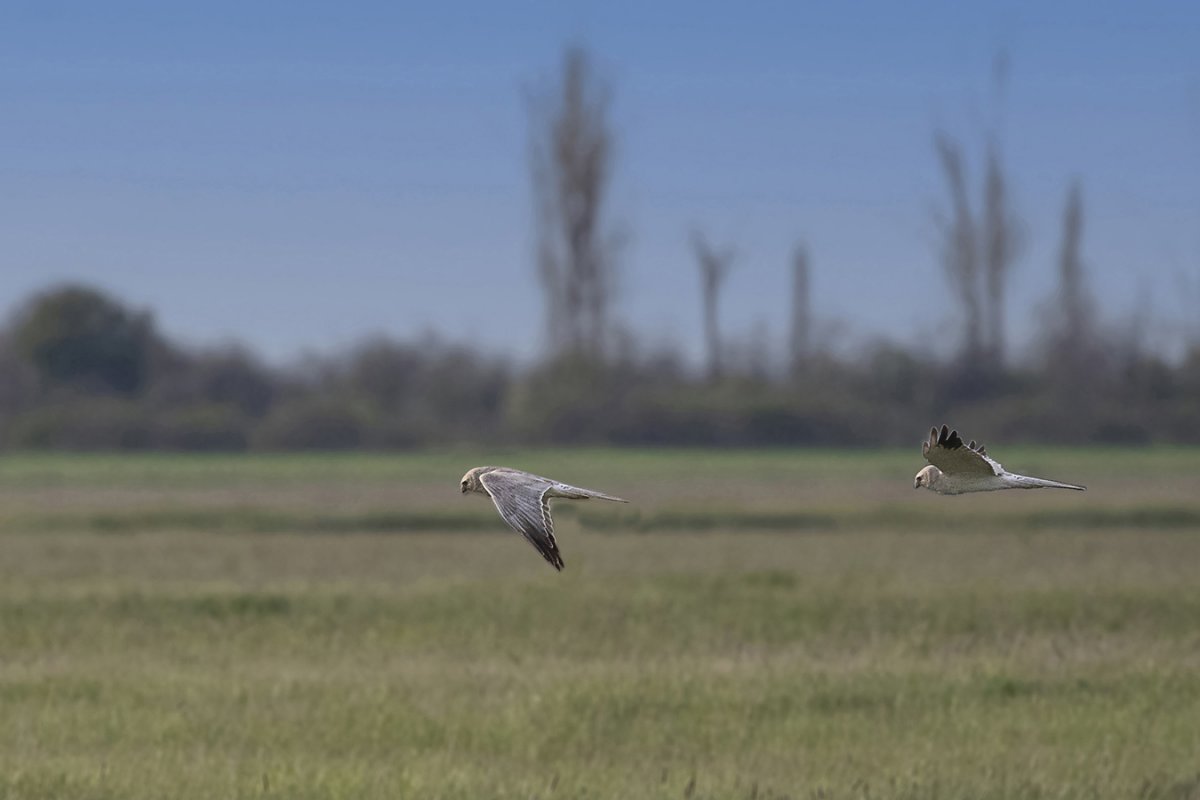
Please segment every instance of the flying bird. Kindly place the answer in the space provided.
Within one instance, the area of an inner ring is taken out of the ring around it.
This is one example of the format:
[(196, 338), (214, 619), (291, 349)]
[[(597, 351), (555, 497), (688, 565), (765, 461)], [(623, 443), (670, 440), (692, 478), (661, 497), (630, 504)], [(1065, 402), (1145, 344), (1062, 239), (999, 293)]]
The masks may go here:
[(584, 499), (594, 498), (624, 503), (629, 501), (593, 490), (576, 487), (526, 472), (505, 467), (483, 466), (474, 468), (465, 473), (461, 481), (461, 493), (475, 492), (491, 497), (502, 519), (512, 528), (519, 533), (558, 571), (565, 567), (553, 533), (553, 523), (548, 502), (551, 498)]
[(986, 454), (985, 446), (972, 441), (965, 445), (958, 433), (943, 425), (939, 431), (936, 427), (931, 430), (929, 439), (922, 446), (923, 454), (929, 464), (917, 473), (914, 480), (914, 490), (924, 487), (940, 494), (954, 495), (963, 493), (1012, 489), (1056, 488), (1084, 491), (1087, 487), (1010, 473)]

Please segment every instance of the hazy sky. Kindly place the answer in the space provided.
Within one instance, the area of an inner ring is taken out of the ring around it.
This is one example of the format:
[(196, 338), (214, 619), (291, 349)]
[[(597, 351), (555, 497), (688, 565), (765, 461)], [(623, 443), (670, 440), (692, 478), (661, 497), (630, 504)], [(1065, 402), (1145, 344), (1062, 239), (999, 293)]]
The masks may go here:
[[(1004, 48), (1012, 61), (1003, 109), (1003, 140), (1029, 244), (1014, 276), (1009, 324), (1017, 340), (1052, 287), (1061, 208), (1069, 180), (1082, 178), (1087, 212), (1084, 252), (1098, 296), (1113, 315), (1148, 302), (1164, 339), (1189, 308), (1178, 278), (1200, 275), (1200, 3), (855, 4), (563, 3), (282, 3), (51, 2), (0, 5), (0, 302), (8, 307), (50, 281), (86, 280), (154, 310), (166, 331), (196, 345), (242, 339), (274, 359), (338, 347), (374, 332), (406, 337), (431, 328), (455, 340), (485, 328), (494, 350), (527, 357), (541, 345), (542, 303), (534, 278), (523, 91), (555, 75), (565, 43), (585, 43), (615, 91), (614, 124), (620, 139), (611, 210), (631, 236), (622, 264), (620, 316), (651, 340), (699, 350), (698, 281), (686, 236), (696, 226), (740, 253), (723, 302), (724, 327), (735, 337), (766, 328), (778, 349), (786, 327), (790, 249), (802, 238), (813, 256), (814, 298), (822, 318), (845, 319), (850, 342), (881, 334), (905, 339), (949, 329), (954, 314), (935, 255), (931, 210), (944, 200), (930, 137), (941, 128), (970, 145), (975, 179), (985, 133), (995, 116), (991, 77), (994, 54)], [(1200, 287), (1189, 301), (1195, 319)]]

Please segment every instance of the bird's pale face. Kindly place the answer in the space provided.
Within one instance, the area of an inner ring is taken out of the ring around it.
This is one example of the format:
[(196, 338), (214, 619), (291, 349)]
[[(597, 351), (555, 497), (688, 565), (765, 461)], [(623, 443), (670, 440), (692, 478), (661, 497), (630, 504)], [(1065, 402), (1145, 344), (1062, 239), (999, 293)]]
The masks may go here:
[(473, 468), (464, 474), (460, 484), (462, 493), (465, 494), (469, 492), (478, 492), (482, 493), (484, 491), (481, 483), (479, 479), (479, 474), (482, 468)]
[(936, 467), (930, 465), (925, 467), (917, 473), (914, 479), (914, 489), (926, 488), (933, 489), (933, 483), (940, 474), (940, 470)]

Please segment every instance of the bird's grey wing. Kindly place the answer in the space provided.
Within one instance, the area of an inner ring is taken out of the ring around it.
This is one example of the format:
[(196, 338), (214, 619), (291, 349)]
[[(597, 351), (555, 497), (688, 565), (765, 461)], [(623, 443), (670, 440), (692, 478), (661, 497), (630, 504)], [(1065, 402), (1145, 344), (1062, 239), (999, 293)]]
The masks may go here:
[(514, 470), (497, 470), (481, 475), (480, 480), (490, 495), (500, 515), (508, 525), (519, 533), (557, 570), (563, 569), (564, 565), (553, 532), (553, 524), (548, 504), (547, 493), (554, 483), (543, 478)]
[(502, 476), (515, 482), (535, 482), (542, 486), (550, 487), (546, 498), (583, 499), (600, 499), (628, 504), (628, 500), (599, 491), (571, 485), (542, 476), (511, 468), (502, 467), (495, 469), (487, 475), (496, 476)]
[(927, 461), (937, 467), (945, 474), (1001, 475), (1004, 471), (1000, 464), (987, 456), (985, 447), (972, 441), (968, 444), (964, 443), (957, 431), (952, 431), (944, 424), (939, 431), (936, 427), (931, 430), (929, 439), (923, 443), (923, 454)]

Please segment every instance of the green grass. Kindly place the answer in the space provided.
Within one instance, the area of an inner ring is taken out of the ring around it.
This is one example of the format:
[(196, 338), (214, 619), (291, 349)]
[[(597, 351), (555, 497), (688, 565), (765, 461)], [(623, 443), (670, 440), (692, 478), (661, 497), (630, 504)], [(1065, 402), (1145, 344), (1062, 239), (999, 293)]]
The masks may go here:
[[(941, 498), (911, 490), (912, 453), (560, 452), (325, 457), (7, 456), (0, 462), (0, 798), (419, 798), (1199, 797), (1200, 776), (1200, 451), (1121, 451), (1128, 473), (1115, 471), (1111, 451), (1019, 450), (1000, 454), (1011, 468), (1089, 483), (1089, 491)], [(459, 497), (456, 481), (466, 466), (507, 462), (630, 496), (635, 508), (595, 503), (557, 516), (567, 570), (558, 575), (494, 518), (486, 499)]]

